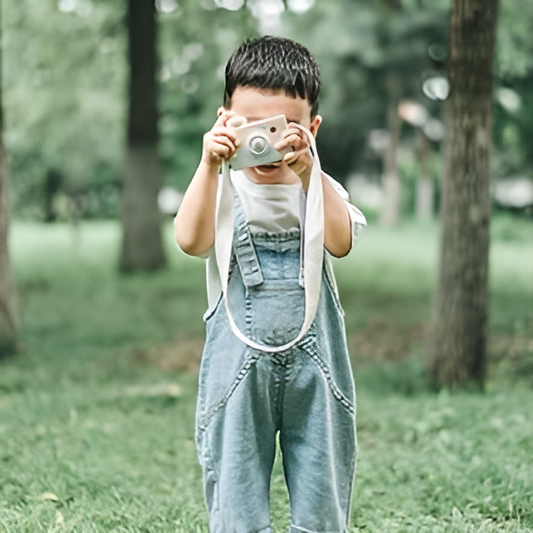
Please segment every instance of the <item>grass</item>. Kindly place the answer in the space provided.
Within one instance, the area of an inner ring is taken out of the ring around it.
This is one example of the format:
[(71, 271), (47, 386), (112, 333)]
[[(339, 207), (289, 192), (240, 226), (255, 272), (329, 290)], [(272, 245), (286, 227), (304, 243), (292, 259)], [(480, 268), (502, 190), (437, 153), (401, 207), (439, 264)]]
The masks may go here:
[[(37, 532), (207, 532), (207, 520), (193, 439), (197, 368), (203, 330), (201, 316), (206, 306), (203, 261), (185, 257), (173, 246), (170, 227), (166, 231), (170, 267), (159, 274), (119, 276), (116, 271), (120, 228), (112, 222), (94, 222), (74, 227), (15, 223), (12, 235), (12, 254), (19, 286), (22, 323), (19, 355), (0, 361), (0, 533)], [(438, 226), (408, 223), (391, 231), (371, 226), (363, 234), (352, 256), (336, 263), (358, 389), (358, 435), (360, 451), (350, 532), (477, 532), (533, 532), (533, 386), (533, 275), (533, 235), (531, 222), (500, 216), (494, 220), (492, 245), (490, 373), (486, 394), (433, 392), (424, 374), (424, 337), (431, 308), (437, 258)], [(279, 460), (274, 471), (272, 494), (273, 526), (278, 533), (288, 525), (288, 501)]]

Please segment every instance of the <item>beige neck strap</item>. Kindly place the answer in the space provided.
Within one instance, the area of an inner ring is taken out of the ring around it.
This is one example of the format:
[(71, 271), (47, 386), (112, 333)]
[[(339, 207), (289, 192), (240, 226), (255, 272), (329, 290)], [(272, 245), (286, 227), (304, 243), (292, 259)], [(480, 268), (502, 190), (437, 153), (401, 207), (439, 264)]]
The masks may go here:
[(305, 313), (303, 325), (299, 333), (292, 341), (280, 346), (272, 346), (259, 343), (249, 338), (241, 332), (235, 323), (229, 307), (227, 295), (229, 270), (232, 252), (234, 225), (234, 210), (235, 192), (230, 176), (229, 163), (224, 162), (222, 178), (218, 192), (215, 225), (215, 248), (218, 269), (228, 321), (233, 332), (237, 338), (252, 348), (267, 353), (278, 353), (289, 349), (301, 341), (309, 330), (316, 314), (321, 287), (323, 261), (324, 257), (324, 218), (322, 176), (319, 158), (314, 137), (311, 132), (302, 126), (298, 126), (307, 136), (314, 155), (314, 159), (306, 201), (302, 237), (303, 257), (303, 276), (305, 296)]

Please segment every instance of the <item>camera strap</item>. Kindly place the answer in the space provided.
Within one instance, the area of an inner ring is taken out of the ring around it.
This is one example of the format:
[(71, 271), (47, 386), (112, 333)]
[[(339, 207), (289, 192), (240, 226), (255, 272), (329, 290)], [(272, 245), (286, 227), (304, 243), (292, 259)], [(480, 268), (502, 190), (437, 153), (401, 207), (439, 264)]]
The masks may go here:
[(305, 299), (305, 312), (304, 321), (300, 331), (292, 341), (280, 346), (273, 346), (260, 343), (248, 338), (237, 326), (230, 310), (227, 296), (229, 271), (232, 254), (234, 227), (234, 207), (235, 191), (231, 181), (229, 163), (224, 161), (222, 175), (217, 195), (217, 204), (215, 218), (215, 248), (217, 265), (228, 322), (236, 337), (251, 348), (267, 353), (277, 353), (290, 349), (303, 339), (309, 330), (316, 315), (321, 287), (324, 256), (324, 217), (322, 175), (315, 139), (311, 132), (302, 126), (298, 126), (307, 136), (314, 157), (310, 180), (305, 203), (305, 210), (301, 240), (303, 263), (303, 279)]

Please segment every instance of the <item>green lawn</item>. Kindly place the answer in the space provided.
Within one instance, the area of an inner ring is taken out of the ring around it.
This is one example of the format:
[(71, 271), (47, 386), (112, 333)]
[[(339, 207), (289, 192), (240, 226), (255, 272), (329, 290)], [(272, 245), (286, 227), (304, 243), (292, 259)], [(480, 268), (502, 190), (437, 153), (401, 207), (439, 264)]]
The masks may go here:
[[(12, 254), (19, 286), (22, 323), (19, 355), (0, 361), (0, 532), (208, 532), (200, 476), (193, 439), (197, 368), (203, 333), (201, 316), (206, 306), (203, 261), (185, 256), (173, 246), (170, 224), (166, 229), (170, 268), (156, 274), (120, 276), (116, 271), (120, 228), (113, 222), (90, 222), (78, 226), (15, 223), (12, 234)], [(393, 231), (372, 227), (364, 231), (353, 255), (335, 264), (344, 305), (358, 391), (359, 464), (354, 495), (351, 532), (533, 532), (533, 222), (500, 216), (493, 223), (490, 358), (490, 374), (486, 394), (433, 392), (428, 384), (423, 365), (425, 334), (431, 309), (438, 244), (438, 226), (407, 223)], [(275, 468), (272, 495), (273, 524), (277, 533), (288, 525), (288, 504), (279, 461)]]

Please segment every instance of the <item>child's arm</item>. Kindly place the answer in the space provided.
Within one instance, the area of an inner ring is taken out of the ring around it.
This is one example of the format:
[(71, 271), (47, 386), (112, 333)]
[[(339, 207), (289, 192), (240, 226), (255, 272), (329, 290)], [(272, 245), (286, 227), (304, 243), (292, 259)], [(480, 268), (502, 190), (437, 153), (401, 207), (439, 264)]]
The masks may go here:
[(324, 245), (331, 255), (338, 257), (344, 257), (350, 252), (352, 245), (352, 223), (346, 203), (337, 192), (326, 177), (322, 175), (324, 206)]
[[(345, 201), (337, 192), (326, 177), (322, 174), (322, 179), (324, 206), (324, 244), (329, 253), (336, 257), (343, 257), (350, 252), (352, 244), (352, 222)], [(301, 179), (304, 192), (307, 193), (313, 162), (313, 158), (310, 151), (309, 143), (300, 130), (289, 125), (285, 135), (285, 139), (276, 145), (277, 149), (282, 145), (293, 145), (294, 152), (285, 155), (284, 160), (289, 166)]]
[(229, 159), (234, 155), (239, 143), (232, 129), (226, 127), (226, 122), (235, 113), (221, 109), (216, 122), (212, 129), (204, 135), (202, 159), (188, 187), (175, 220), (175, 234), (177, 242), (184, 252), (190, 255), (198, 256), (203, 254), (213, 246), (215, 235), (215, 221), (216, 199), (218, 184), (218, 169), (223, 161)]

